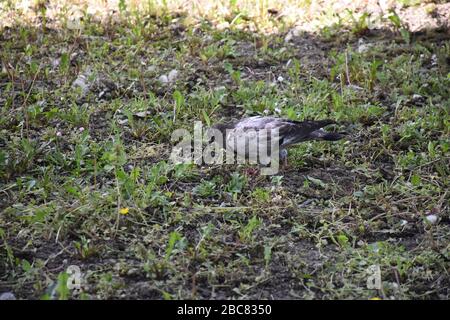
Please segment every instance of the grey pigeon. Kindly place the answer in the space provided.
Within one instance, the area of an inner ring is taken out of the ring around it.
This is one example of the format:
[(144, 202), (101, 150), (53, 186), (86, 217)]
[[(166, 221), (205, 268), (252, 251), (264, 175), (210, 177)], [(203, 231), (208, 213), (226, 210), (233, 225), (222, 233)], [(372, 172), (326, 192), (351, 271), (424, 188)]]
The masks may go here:
[(287, 165), (287, 148), (305, 141), (316, 140), (336, 141), (343, 138), (345, 134), (324, 131), (323, 128), (336, 122), (332, 120), (304, 121), (298, 121), (274, 117), (252, 116), (232, 123), (216, 124), (211, 128), (220, 130), (224, 138), (225, 148), (227, 143), (235, 139), (237, 146), (241, 143), (247, 144), (245, 148), (237, 149), (236, 154), (248, 157), (248, 145), (260, 140), (252, 140), (252, 136), (246, 133), (253, 132), (257, 132), (265, 129), (269, 132), (274, 129), (278, 129), (278, 141), (280, 159)]

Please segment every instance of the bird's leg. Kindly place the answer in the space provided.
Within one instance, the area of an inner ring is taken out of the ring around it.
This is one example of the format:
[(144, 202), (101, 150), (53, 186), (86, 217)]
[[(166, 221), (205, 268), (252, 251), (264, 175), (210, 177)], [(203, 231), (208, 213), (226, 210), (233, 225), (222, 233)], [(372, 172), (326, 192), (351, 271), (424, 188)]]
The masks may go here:
[(287, 158), (288, 153), (286, 149), (282, 149), (281, 151), (280, 149), (280, 153), (279, 155), (280, 161), (282, 165), (281, 164), (282, 169), (286, 169), (288, 167), (288, 163)]

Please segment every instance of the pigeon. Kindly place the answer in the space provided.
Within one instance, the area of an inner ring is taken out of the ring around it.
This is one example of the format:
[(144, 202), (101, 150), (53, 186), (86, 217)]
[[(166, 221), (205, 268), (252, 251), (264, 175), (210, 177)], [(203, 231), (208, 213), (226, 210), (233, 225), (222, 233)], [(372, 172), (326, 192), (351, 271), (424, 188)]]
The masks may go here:
[[(269, 137), (272, 130), (277, 129), (278, 135), (274, 144), (278, 142), (279, 158), (286, 167), (287, 163), (288, 148), (302, 142), (314, 140), (336, 141), (346, 137), (341, 133), (323, 131), (323, 128), (336, 122), (332, 120), (304, 121), (299, 121), (267, 116), (253, 116), (230, 123), (220, 123), (211, 127), (214, 129), (219, 130), (224, 138), (224, 150), (228, 143), (235, 142), (234, 152), (240, 156), (245, 157), (249, 157), (249, 145), (256, 143), (258, 146), (261, 142), (255, 138), (255, 134), (265, 129)], [(270, 144), (270, 139), (264, 143)]]

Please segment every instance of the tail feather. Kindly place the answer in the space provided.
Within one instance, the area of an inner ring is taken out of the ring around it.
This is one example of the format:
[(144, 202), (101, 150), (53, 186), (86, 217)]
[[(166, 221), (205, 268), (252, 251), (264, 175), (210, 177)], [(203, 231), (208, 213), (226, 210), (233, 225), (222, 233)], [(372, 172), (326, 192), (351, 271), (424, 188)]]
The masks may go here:
[(336, 141), (341, 139), (345, 137), (345, 135), (340, 133), (334, 132), (327, 132), (323, 130), (319, 129), (312, 132), (311, 131), (310, 138), (314, 139), (330, 141)]

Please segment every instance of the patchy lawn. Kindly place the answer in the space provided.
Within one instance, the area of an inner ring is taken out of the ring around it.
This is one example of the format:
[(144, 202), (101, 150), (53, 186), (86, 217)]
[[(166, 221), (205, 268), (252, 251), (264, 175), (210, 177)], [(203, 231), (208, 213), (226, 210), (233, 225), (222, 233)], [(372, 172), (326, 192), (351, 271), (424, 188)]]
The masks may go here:
[[(0, 2), (0, 292), (12, 292), (17, 298), (40, 299), (136, 299), (449, 299), (450, 217), (449, 210), (450, 6), (442, 1), (387, 1), (388, 7), (378, 7), (375, 1), (353, 1), (349, 11), (344, 1), (321, 1), (318, 5), (300, 1), (226, 1), (196, 6), (187, 1), (150, 2), (149, 7), (132, 6), (137, 2), (111, 1), (99, 8), (88, 1), (35, 1), (28, 7), (15, 0)], [(290, 150), (288, 167), (275, 176), (261, 176), (249, 165), (200, 166), (170, 163), (171, 133), (180, 127), (192, 131), (194, 121), (202, 121), (205, 125), (260, 114), (277, 115), (295, 120), (334, 118), (349, 137), (336, 143), (308, 142)], [(72, 291), (67, 281), (71, 264), (81, 268), (81, 292)], [(376, 268), (380, 268), (381, 289), (366, 287)]]

